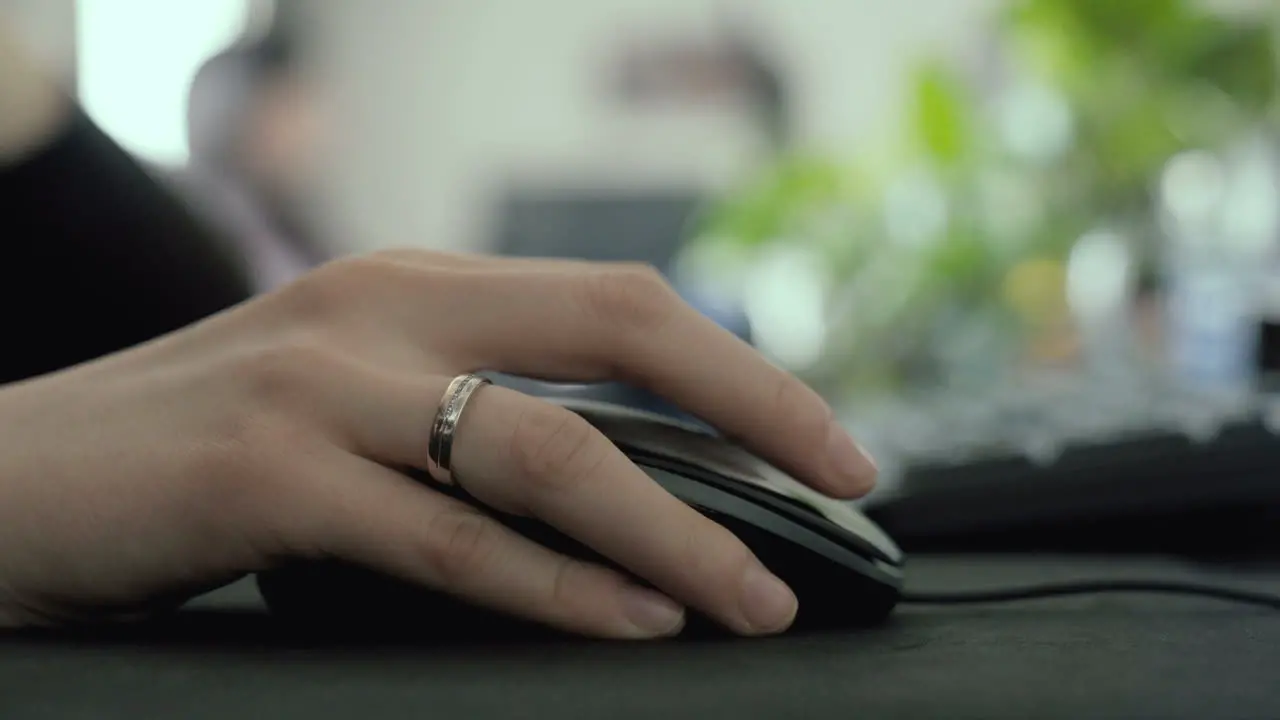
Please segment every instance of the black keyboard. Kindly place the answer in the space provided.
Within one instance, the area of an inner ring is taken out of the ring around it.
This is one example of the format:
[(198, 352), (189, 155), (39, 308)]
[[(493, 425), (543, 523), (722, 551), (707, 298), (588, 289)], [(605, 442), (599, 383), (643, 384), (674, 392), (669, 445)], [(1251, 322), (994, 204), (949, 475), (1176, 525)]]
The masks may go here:
[[(1139, 399), (1118, 394), (1098, 399), (1098, 393), (1080, 393), (1036, 406), (1034, 398), (1016, 401), (1022, 408), (1011, 413), (1000, 409), (964, 410), (969, 416), (953, 417), (944, 410), (915, 417), (915, 436), (908, 421), (898, 436), (882, 433), (880, 452), (891, 451), (890, 492), (872, 498), (863, 509), (908, 550), (1012, 550), (1166, 552), (1211, 554), (1248, 548), (1270, 553), (1280, 546), (1280, 438), (1267, 418), (1268, 406), (1256, 398), (1225, 400), (1171, 390)], [(948, 426), (958, 428), (950, 445), (945, 440)], [(932, 432), (934, 442), (920, 439)]]

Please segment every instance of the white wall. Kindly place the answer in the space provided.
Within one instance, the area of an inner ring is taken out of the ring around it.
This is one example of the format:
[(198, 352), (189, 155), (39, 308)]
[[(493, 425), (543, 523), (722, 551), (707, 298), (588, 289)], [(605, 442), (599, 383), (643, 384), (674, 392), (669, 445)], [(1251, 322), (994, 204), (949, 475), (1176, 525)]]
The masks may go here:
[(548, 182), (593, 183), (681, 182), (712, 185), (749, 167), (754, 148), (749, 130), (730, 114), (622, 121), (595, 95), (602, 81), (600, 59), (625, 36), (650, 31), (709, 32), (723, 7), (745, 9), (790, 68), (801, 136), (808, 142), (852, 151), (875, 130), (893, 122), (906, 69), (924, 51), (959, 58), (979, 50), (987, 29), (982, 20), (996, 0), (760, 0), (723, 3), (712, 0), (382, 0), (356, 3), (343, 0), (317, 0), (312, 3), (339, 125), (347, 129), (328, 181), (329, 211), (357, 248), (412, 244), (449, 248), (477, 248), (486, 237), (484, 205), (494, 184), (514, 175)]
[[(701, 116), (622, 116), (599, 97), (609, 52), (627, 38), (650, 33), (713, 34), (724, 9), (742, 12), (789, 70), (800, 136), (807, 142), (849, 152), (895, 119), (906, 69), (924, 51), (960, 58), (979, 50), (986, 30), (981, 20), (998, 0), (370, 0), (308, 0), (337, 126), (343, 129), (324, 183), (327, 215), (355, 251), (398, 244), (463, 249), (483, 247), (487, 203), (499, 184), (520, 177), (528, 182), (584, 184), (678, 183), (712, 187), (749, 171), (758, 153), (753, 133), (738, 114), (709, 110)], [(69, 76), (75, 65), (75, 0), (0, 0), (0, 9), (37, 53)]]

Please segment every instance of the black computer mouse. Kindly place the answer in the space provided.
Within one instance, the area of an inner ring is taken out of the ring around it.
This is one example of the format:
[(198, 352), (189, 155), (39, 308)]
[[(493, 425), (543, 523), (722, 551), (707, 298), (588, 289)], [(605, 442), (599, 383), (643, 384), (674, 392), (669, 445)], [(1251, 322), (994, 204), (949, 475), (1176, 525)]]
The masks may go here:
[[(894, 542), (849, 503), (829, 498), (805, 486), (733, 444), (701, 428), (647, 412), (583, 400), (563, 400), (563, 404), (595, 425), (663, 488), (734, 533), (796, 593), (800, 605), (792, 631), (869, 625), (886, 619), (899, 600), (903, 582), (903, 554)], [(419, 588), (357, 567), (327, 561), (292, 564), (259, 574), (257, 583), (271, 611), (285, 620), (328, 628), (363, 628), (455, 637), (534, 630), (529, 624), (463, 603), (445, 594)], [(560, 552), (611, 566), (608, 560), (538, 520), (494, 515), (526, 537)], [(707, 619), (690, 615), (686, 635), (718, 631)], [(436, 488), (475, 503), (455, 487)]]

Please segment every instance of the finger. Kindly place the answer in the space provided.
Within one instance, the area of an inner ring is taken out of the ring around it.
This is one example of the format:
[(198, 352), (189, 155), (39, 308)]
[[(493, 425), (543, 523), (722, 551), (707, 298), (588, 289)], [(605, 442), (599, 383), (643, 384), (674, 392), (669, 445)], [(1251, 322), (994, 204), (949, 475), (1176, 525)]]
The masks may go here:
[(533, 267), (500, 283), (489, 267), (477, 265), (452, 271), (458, 287), (485, 287), (484, 293), (459, 294), (451, 321), (437, 327), (436, 339), (463, 364), (553, 380), (620, 380), (639, 385), (667, 398), (797, 477), (833, 495), (850, 497), (865, 494), (873, 486), (877, 468), (869, 456), (839, 424), (829, 404), (800, 380), (774, 365), (747, 344), (683, 302), (656, 273), (630, 266)]
[[(456, 429), (452, 453), (454, 474), (459, 484), (484, 503), (503, 511), (536, 516), (648, 581), (679, 602), (693, 606), (738, 632), (756, 634), (780, 631), (790, 624), (796, 612), (796, 598), (734, 535), (662, 489), (586, 421), (567, 410), (505, 388), (487, 386), (472, 395)], [(445, 392), (449, 378), (389, 381), (378, 391), (365, 394), (382, 400), (362, 406), (360, 413), (350, 415), (352, 437), (360, 451), (389, 465), (425, 466), (427, 441), (438, 398)]]
[(291, 543), (352, 562), (510, 614), (579, 634), (619, 639), (660, 637), (678, 632), (683, 624), (683, 608), (658, 592), (635, 585), (614, 571), (559, 555), (520, 536), (474, 508), (430, 490), (381, 465), (341, 452), (317, 465), (308, 487), (294, 500)]
[(460, 269), (482, 269), (492, 272), (512, 271), (517, 272), (557, 270), (562, 271), (585, 271), (600, 264), (575, 258), (498, 256), (470, 253), (401, 248), (385, 250), (374, 253), (372, 257), (421, 269), (455, 268)]

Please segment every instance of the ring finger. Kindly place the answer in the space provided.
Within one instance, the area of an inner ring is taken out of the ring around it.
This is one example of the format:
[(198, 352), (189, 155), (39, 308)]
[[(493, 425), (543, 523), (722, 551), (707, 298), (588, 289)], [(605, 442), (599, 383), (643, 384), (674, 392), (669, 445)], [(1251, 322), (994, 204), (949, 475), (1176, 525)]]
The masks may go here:
[[(457, 426), (452, 453), (454, 474), (469, 493), (488, 505), (505, 512), (535, 516), (647, 580), (679, 602), (695, 607), (738, 632), (754, 635), (784, 629), (796, 614), (796, 599), (789, 589), (768, 571), (733, 534), (667, 493), (585, 420), (567, 410), (508, 389), (488, 385), (473, 394)], [(446, 391), (450, 378), (435, 376), (427, 379), (383, 377), (381, 391), (362, 396), (380, 400), (355, 407), (345, 403), (353, 450), (386, 465), (425, 468), (427, 444), (438, 400)]]

